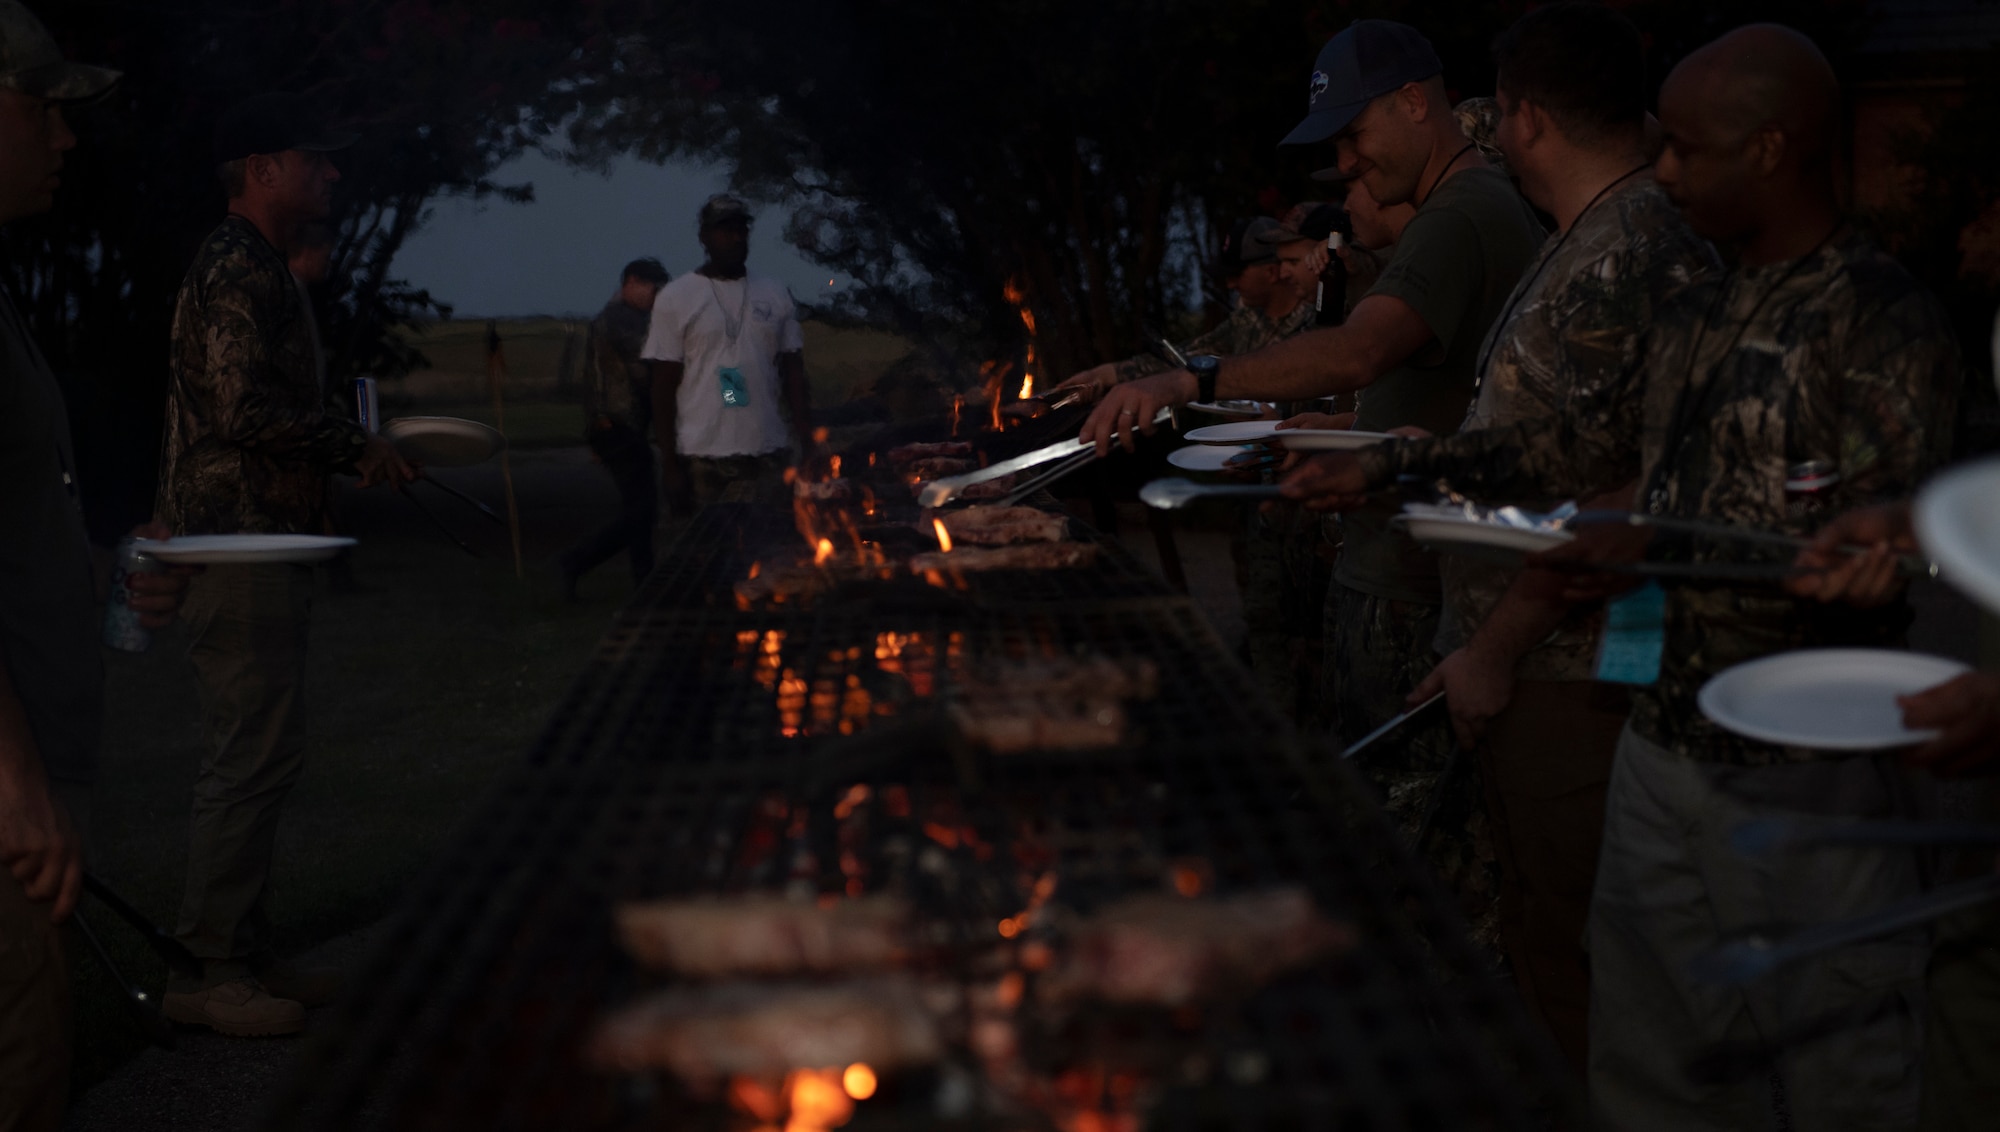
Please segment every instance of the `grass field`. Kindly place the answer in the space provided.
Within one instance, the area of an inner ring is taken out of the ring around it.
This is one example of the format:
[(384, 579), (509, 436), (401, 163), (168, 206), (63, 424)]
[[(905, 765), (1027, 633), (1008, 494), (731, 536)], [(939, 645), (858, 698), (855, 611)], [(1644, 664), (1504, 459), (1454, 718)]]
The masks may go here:
[[(584, 321), (538, 318), (498, 320), (508, 374), (505, 386), (507, 429), (512, 445), (523, 448), (574, 443), (582, 427), (575, 381), (588, 326)], [(409, 335), (432, 364), (400, 380), (384, 383), (380, 391), (385, 416), (423, 413), (460, 416), (495, 424), (487, 378), (487, 324), (483, 319), (435, 323)], [(838, 328), (811, 321), (804, 324), (807, 366), (815, 406), (830, 409), (870, 390), (884, 371), (911, 351), (910, 342), (886, 332)]]

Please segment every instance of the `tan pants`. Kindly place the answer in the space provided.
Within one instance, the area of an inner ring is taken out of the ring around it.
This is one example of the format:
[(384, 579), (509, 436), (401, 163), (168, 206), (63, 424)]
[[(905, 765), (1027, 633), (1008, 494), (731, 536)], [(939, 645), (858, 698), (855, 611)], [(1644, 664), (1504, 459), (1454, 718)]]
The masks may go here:
[[(1745, 768), (1702, 763), (1674, 754), (1628, 730), (1620, 739), (1607, 799), (1605, 833), (1590, 916), (1591, 993), (1589, 1090), (1600, 1124), (1624, 1132), (1796, 1129), (1869, 1132), (1910, 1129), (1918, 1119), (1924, 974), (1930, 943), (1922, 930), (1852, 946), (1792, 964), (1742, 987), (1701, 981), (1689, 975), (1693, 959), (1727, 939), (1776, 926), (1781, 933), (1882, 908), (1920, 893), (1924, 879), (1916, 853), (1900, 849), (1834, 848), (1747, 858), (1730, 845), (1733, 828), (1752, 817), (1806, 815), (1883, 819), (1916, 816), (1919, 784), (1890, 757), (1859, 756), (1800, 764)], [(1861, 1013), (1872, 1006), (1870, 1019), (1784, 1050), (1772, 1074), (1718, 1083), (1694, 1080), (1685, 1070), (1690, 1059), (1721, 1042), (1755, 1042), (1836, 1012)]]
[(304, 671), (313, 579), (309, 567), (290, 565), (213, 566), (192, 581), (181, 616), (193, 639), (188, 651), (200, 684), (204, 717), (204, 758), (194, 785), (188, 870), (176, 934), (205, 965), (209, 984), (249, 975), (253, 960), (262, 958), (270, 946), (266, 901), (274, 840), (284, 800), (302, 772), (304, 759)]
[(1500, 866), (1499, 919), (1501, 945), (1530, 1012), (1543, 1023), (1581, 1076), (1586, 1065), (1589, 967), (1583, 943), (1604, 823), (1604, 801), (1616, 747), (1630, 708), (1630, 693), (1622, 687), (1586, 681), (1519, 681), (1509, 707), (1494, 719), (1480, 750), (1481, 777), (1495, 853)]
[(67, 966), (60, 933), (49, 921), (50, 904), (30, 902), (12, 874), (0, 869), (0, 1132), (54, 1132), (62, 1125), (71, 1059), (71, 1005)]

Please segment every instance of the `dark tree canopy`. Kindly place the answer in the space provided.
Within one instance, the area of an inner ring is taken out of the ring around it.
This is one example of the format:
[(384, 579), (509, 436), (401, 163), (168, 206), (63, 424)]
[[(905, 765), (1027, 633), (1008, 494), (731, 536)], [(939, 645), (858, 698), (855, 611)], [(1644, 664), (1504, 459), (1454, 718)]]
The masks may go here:
[(527, 197), (530, 188), (496, 186), (488, 176), (498, 164), (548, 132), (541, 112), (552, 82), (565, 82), (601, 6), (500, 0), (456, 3), (421, 0), (154, 0), (141, 4), (96, 0), (35, 4), (71, 58), (118, 67), (126, 78), (105, 100), (69, 111), (81, 145), (69, 155), (54, 212), (4, 231), (4, 278), (67, 386), (94, 532), (104, 538), (150, 512), (173, 296), (201, 238), (223, 216), (225, 201), (211, 162), (212, 126), (221, 109), (250, 94), (275, 88), (311, 93), (364, 135), (361, 143), (336, 157), (344, 178), (336, 194), (338, 221), (326, 339), (335, 375), (403, 372), (416, 360), (391, 330), (440, 309), (432, 297), (394, 280), (393, 257), (436, 196), (446, 193)]
[[(492, 171), (529, 145), (561, 146), (585, 166), (628, 152), (653, 160), (693, 157), (728, 164), (740, 189), (794, 210), (788, 237), (815, 260), (858, 281), (840, 313), (902, 330), (967, 362), (1020, 349), (1024, 320), (1006, 295), (1017, 291), (1034, 317), (1043, 375), (1054, 376), (1140, 348), (1148, 326), (1166, 328), (1220, 296), (1200, 269), (1231, 222), (1317, 195), (1305, 173), (1331, 160), (1328, 151), (1275, 148), (1305, 106), (1305, 79), (1321, 43), (1357, 16), (1391, 16), (1423, 28), (1437, 45), (1456, 96), (1491, 92), (1490, 40), (1529, 0), (1000, 0), (970, 5), (918, 0), (769, 0), (753, 5), (677, 0), (72, 0), (40, 7), (72, 57), (121, 67), (128, 77), (107, 101), (75, 113), (79, 135), (54, 215), (6, 231), (4, 279), (68, 384), (99, 536), (149, 509), (173, 294), (199, 240), (223, 212), (207, 149), (214, 115), (237, 98), (269, 88), (313, 92), (366, 136), (341, 158), (338, 237), (327, 327), (333, 374), (403, 372), (417, 361), (394, 329), (444, 309), (438, 299), (395, 281), (393, 257), (439, 195), (528, 197), (532, 187), (496, 185)], [(1638, 0), (1620, 5), (1646, 33), (1655, 87), (1671, 62), (1730, 27), (1754, 19), (1778, 19), (1811, 34), (1843, 67), (1868, 27), (1864, 0)], [(1929, 149), (1921, 159), (1944, 173), (1902, 230), (1928, 283), (1955, 288), (1963, 255), (1951, 236), (1993, 197), (1987, 162)], [(1997, 95), (1983, 79), (1944, 136), (1973, 146)], [(1971, 321), (1985, 293), (1957, 303)]]

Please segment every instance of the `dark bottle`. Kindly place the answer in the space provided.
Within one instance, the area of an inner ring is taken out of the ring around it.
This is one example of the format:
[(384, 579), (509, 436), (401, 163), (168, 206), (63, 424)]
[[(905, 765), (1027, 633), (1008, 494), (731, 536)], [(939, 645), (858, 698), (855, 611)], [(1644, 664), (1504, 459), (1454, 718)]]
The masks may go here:
[(1327, 260), (1319, 273), (1316, 298), (1316, 312), (1315, 325), (1322, 327), (1338, 325), (1344, 322), (1348, 276), (1347, 265), (1339, 253), (1345, 242), (1345, 233), (1336, 229), (1329, 232), (1326, 238)]

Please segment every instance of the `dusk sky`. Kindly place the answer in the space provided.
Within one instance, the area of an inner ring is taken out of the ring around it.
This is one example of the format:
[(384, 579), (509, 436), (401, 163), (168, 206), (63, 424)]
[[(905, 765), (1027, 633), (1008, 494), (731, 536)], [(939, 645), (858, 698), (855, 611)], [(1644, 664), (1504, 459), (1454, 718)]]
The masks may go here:
[[(457, 317), (590, 313), (600, 308), (616, 288), (618, 271), (627, 261), (645, 255), (657, 256), (677, 279), (703, 258), (695, 237), (695, 213), (710, 194), (726, 190), (726, 172), (717, 166), (661, 165), (621, 158), (607, 176), (577, 171), (534, 151), (495, 172), (496, 183), (533, 182), (537, 200), (524, 206), (493, 199), (479, 203), (449, 198), (436, 202), (430, 222), (411, 237), (398, 254), (394, 273), (452, 305)], [(784, 213), (753, 200), (757, 221), (752, 240), (751, 269), (780, 279), (800, 302), (826, 297), (832, 274), (805, 261), (782, 240)]]

